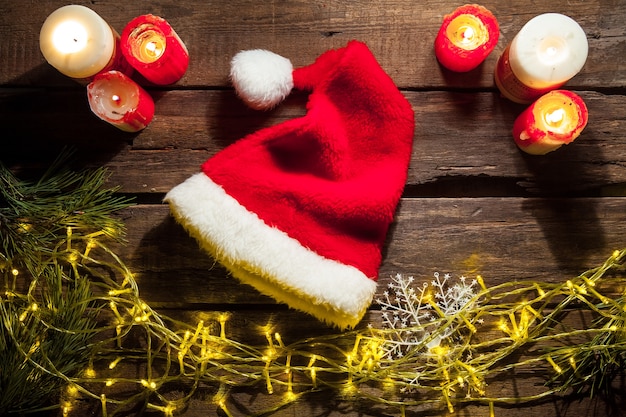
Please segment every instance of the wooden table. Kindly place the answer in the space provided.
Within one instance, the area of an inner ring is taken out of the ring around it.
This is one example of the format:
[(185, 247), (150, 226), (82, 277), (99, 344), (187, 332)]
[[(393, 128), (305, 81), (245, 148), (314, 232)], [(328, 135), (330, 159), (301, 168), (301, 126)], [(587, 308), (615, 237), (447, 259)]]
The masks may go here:
[[(501, 35), (498, 46), (479, 69), (459, 75), (440, 68), (431, 47), (444, 15), (462, 3), (427, 0), (336, 1), (172, 0), (135, 2), (119, 0), (80, 2), (96, 11), (119, 32), (134, 17), (148, 12), (166, 18), (186, 43), (192, 60), (185, 77), (174, 86), (160, 87), (144, 84), (157, 103), (154, 121), (139, 134), (124, 133), (96, 118), (89, 109), (84, 88), (47, 65), (38, 47), (39, 29), (48, 14), (66, 3), (58, 0), (29, 1), (5, 0), (0, 3), (0, 124), (2, 128), (1, 162), (18, 171), (48, 163), (63, 145), (76, 146), (81, 167), (105, 166), (112, 172), (108, 184), (121, 187), (121, 193), (135, 197), (136, 205), (122, 212), (128, 231), (128, 245), (119, 248), (119, 254), (136, 273), (142, 297), (160, 312), (194, 320), (215, 310), (232, 312), (229, 328), (238, 338), (259, 338), (257, 328), (271, 321), (286, 341), (335, 332), (309, 316), (290, 310), (229, 277), (174, 221), (162, 199), (167, 191), (197, 171), (203, 161), (246, 134), (304, 114), (305, 95), (296, 93), (271, 112), (249, 110), (236, 96), (228, 81), (230, 58), (241, 49), (266, 48), (291, 59), (296, 68), (310, 63), (326, 50), (343, 46), (352, 38), (365, 42), (414, 108), (416, 125), (414, 147), (405, 191), (387, 240), (379, 281), (381, 294), (392, 275), (403, 273), (428, 281), (435, 271), (468, 276), (482, 275), (490, 286), (512, 280), (561, 281), (601, 263), (612, 251), (626, 246), (626, 0), (551, 1), (493, 0), (484, 3), (499, 19)], [(493, 84), (493, 68), (499, 55), (526, 21), (542, 12), (561, 12), (577, 20), (587, 33), (590, 55), (583, 70), (565, 86), (581, 95), (588, 106), (590, 121), (582, 136), (572, 144), (544, 157), (521, 154), (511, 138), (512, 123), (524, 107), (503, 99)], [(581, 416), (620, 414), (625, 403), (614, 405), (599, 399), (556, 399), (536, 404), (495, 409), (495, 415), (520, 416), (558, 415)], [(341, 401), (331, 392), (323, 392), (278, 411), (274, 415), (379, 416), (396, 414), (358, 402)], [(234, 413), (262, 409), (264, 384), (240, 394)], [(184, 416), (223, 415), (210, 400), (194, 397)], [(479, 405), (460, 408), (459, 416), (489, 416), (489, 407)], [(541, 376), (514, 386), (520, 397), (542, 380)], [(379, 310), (372, 305), (361, 326), (380, 323)], [(444, 407), (427, 415), (447, 415)]]

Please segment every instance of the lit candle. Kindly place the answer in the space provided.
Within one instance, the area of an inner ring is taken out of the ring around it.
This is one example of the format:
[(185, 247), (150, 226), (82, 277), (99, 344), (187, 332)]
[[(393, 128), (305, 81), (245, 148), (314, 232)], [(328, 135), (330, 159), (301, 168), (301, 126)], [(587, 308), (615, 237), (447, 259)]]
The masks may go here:
[(122, 52), (130, 64), (149, 81), (161, 85), (171, 84), (179, 80), (187, 70), (189, 59), (188, 50), (180, 38), (167, 21), (160, 17), (151, 15), (143, 15), (132, 20), (124, 29), (121, 36)]
[(495, 81), (502, 95), (515, 102), (527, 104), (551, 90), (559, 88), (580, 71), (586, 61), (588, 52), (588, 45), (585, 33), (578, 23), (569, 17), (558, 13), (547, 13), (535, 17), (526, 23), (500, 57), (497, 63), (495, 73)]
[(495, 16), (485, 7), (475, 4), (468, 4), (458, 8), (452, 13), (445, 16), (435, 40), (435, 54), (441, 65), (455, 72), (466, 72), (475, 68), (483, 62), (496, 46), (499, 36), (499, 25)]
[(571, 91), (563, 90), (552, 90), (538, 99), (521, 114), (514, 123), (513, 132), (514, 139), (519, 148), (530, 154), (542, 155), (555, 150), (565, 144), (569, 144), (579, 136), (586, 125), (588, 120), (588, 112), (585, 104), (581, 97)]
[(45, 59), (60, 72), (79, 81), (87, 82), (97, 73), (114, 69), (129, 73), (133, 71), (124, 58), (119, 48), (119, 35), (94, 11), (86, 7), (78, 5), (68, 5), (58, 9), (48, 16), (41, 28), (40, 35), (40, 49)]
[(131, 132), (136, 132), (146, 127), (152, 120), (154, 113), (154, 103), (149, 94), (126, 75), (118, 71), (109, 71), (97, 75), (87, 87), (89, 105), (93, 113), (103, 120), (124, 131)]

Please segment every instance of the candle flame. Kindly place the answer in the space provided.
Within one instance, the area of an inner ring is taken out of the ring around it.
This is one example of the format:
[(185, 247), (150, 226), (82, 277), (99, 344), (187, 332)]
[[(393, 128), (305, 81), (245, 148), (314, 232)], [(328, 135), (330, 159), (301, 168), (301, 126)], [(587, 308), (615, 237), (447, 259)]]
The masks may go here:
[(463, 42), (472, 42), (472, 40), (474, 36), (474, 31), (472, 27), (466, 27), (465, 30), (463, 30), (462, 34)]
[(455, 46), (468, 50), (472, 50), (477, 48), (488, 41), (489, 37), (488, 29), (482, 21), (477, 17), (470, 14), (461, 14), (452, 20), (449, 24), (446, 30), (447, 37)]
[(132, 34), (131, 41), (133, 55), (143, 63), (151, 63), (156, 61), (164, 54), (166, 47), (166, 40), (164, 35), (151, 28), (138, 27)]
[(556, 126), (560, 125), (563, 121), (566, 115), (565, 114), (565, 110), (562, 108), (558, 108), (553, 111), (546, 113), (545, 117), (546, 121), (549, 125)]
[(88, 34), (86, 28), (78, 22), (73, 20), (68, 20), (60, 23), (54, 30), (52, 36), (52, 42), (55, 48), (59, 51), (66, 54), (78, 52), (86, 47), (88, 39)]

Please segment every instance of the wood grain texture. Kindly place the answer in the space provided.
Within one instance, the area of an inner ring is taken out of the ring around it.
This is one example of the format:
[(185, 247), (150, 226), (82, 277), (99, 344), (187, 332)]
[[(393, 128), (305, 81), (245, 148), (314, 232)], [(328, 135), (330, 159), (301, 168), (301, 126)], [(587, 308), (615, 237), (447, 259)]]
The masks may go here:
[[(574, 143), (544, 157), (529, 156), (519, 151), (513, 141), (511, 131), (513, 122), (523, 108), (501, 98), (498, 93), (440, 92), (406, 92), (415, 114), (416, 130), (407, 188), (412, 195), (441, 195), (445, 193), (517, 195), (597, 195), (603, 192), (624, 195), (622, 184), (626, 183), (626, 142), (622, 139), (626, 126), (626, 95), (610, 95), (594, 92), (580, 92), (588, 107), (591, 121), (581, 136)], [(232, 91), (194, 90), (156, 92), (157, 110), (153, 122), (138, 135), (129, 135), (97, 119), (88, 109), (84, 92), (27, 90), (0, 92), (0, 122), (4, 127), (5, 140), (12, 145), (4, 151), (6, 160), (25, 163), (20, 156), (32, 149), (47, 150), (43, 155), (50, 157), (60, 146), (71, 145), (83, 150), (80, 157), (86, 164), (107, 166), (112, 172), (111, 182), (120, 185), (126, 193), (164, 193), (197, 171), (201, 163), (221, 149), (255, 131), (305, 114), (306, 94), (296, 94), (270, 113), (247, 109)]]
[[(484, 88), (493, 86), (492, 69), (499, 55), (524, 23), (537, 14), (548, 12), (564, 13), (577, 20), (588, 34), (590, 50), (589, 60), (582, 72), (569, 84), (575, 89), (624, 87), (626, 70), (620, 62), (626, 54), (625, 0), (564, 1), (548, 2), (516, 0), (512, 1), (490, 1), (483, 4), (495, 14), (500, 23), (501, 38), (496, 49), (482, 66), (467, 74), (455, 74), (439, 69), (431, 47), (443, 16), (458, 7), (457, 3), (428, 0), (417, 3), (403, 0), (313, 1), (272, 1), (238, 0), (226, 2), (219, 0), (206, 1), (198, 0), (151, 2), (115, 1), (82, 2), (97, 12), (118, 32), (135, 16), (147, 13), (159, 14), (169, 21), (188, 46), (191, 58), (189, 70), (178, 86), (226, 86), (230, 57), (239, 50), (257, 48), (269, 49), (290, 58), (296, 66), (306, 65), (327, 49), (343, 46), (349, 39), (360, 39), (368, 44), (383, 66), (401, 88)], [(71, 82), (47, 65), (38, 50), (39, 30), (47, 15), (64, 3), (57, 0), (42, 0), (32, 7), (20, 0), (7, 0), (0, 4), (0, 37), (3, 41), (0, 51), (0, 83), (14, 85), (57, 85), (70, 86)]]
[[(495, 50), (479, 68), (461, 75), (440, 68), (431, 47), (444, 15), (463, 3), (443, 1), (375, 0), (334, 1), (316, 0), (167, 0), (134, 2), (126, 0), (76, 1), (97, 11), (118, 33), (134, 17), (148, 12), (166, 18), (186, 43), (191, 57), (188, 73), (174, 86), (156, 87), (137, 77), (156, 101), (155, 120), (141, 133), (127, 134), (97, 119), (89, 110), (84, 87), (60, 74), (44, 61), (38, 46), (39, 29), (48, 14), (67, 3), (59, 0), (0, 0), (0, 161), (25, 177), (38, 173), (65, 146), (76, 148), (75, 168), (107, 167), (111, 175), (107, 185), (120, 186), (120, 193), (136, 197), (138, 204), (120, 213), (128, 228), (128, 243), (115, 249), (138, 277), (141, 296), (162, 313), (193, 323), (225, 310), (233, 313), (228, 325), (231, 336), (252, 343), (265, 343), (257, 328), (271, 321), (287, 341), (336, 332), (315, 319), (279, 304), (233, 279), (175, 223), (162, 199), (165, 193), (194, 173), (206, 159), (250, 133), (304, 115), (308, 95), (296, 91), (271, 112), (249, 110), (234, 93), (228, 79), (230, 58), (241, 49), (266, 48), (289, 58), (296, 67), (307, 65), (327, 49), (344, 46), (350, 39), (364, 40), (414, 108), (416, 129), (407, 185), (385, 245), (378, 295), (396, 272), (428, 281), (434, 272), (471, 276), (481, 273), (489, 286), (515, 279), (555, 282), (574, 276), (602, 261), (614, 250), (626, 245), (626, 0), (492, 0), (482, 3), (498, 17), (501, 37)], [(520, 153), (510, 136), (513, 122), (524, 107), (503, 99), (494, 86), (493, 69), (498, 57), (526, 21), (543, 12), (563, 12), (579, 22), (587, 34), (590, 54), (583, 70), (565, 85), (581, 95), (589, 108), (590, 123), (576, 142), (542, 158)], [(495, 416), (543, 417), (548, 416), (582, 417), (624, 415), (624, 380), (619, 380), (613, 398), (562, 398), (495, 409)], [(364, 402), (347, 402), (332, 392), (319, 392), (273, 415), (280, 416), (388, 416), (400, 413)], [(544, 370), (536, 369), (488, 382), (493, 395), (527, 395), (545, 383)], [(259, 386), (241, 389), (231, 398), (231, 410), (242, 417), (275, 401)], [(190, 404), (183, 417), (223, 415), (211, 401), (217, 387), (207, 386)], [(406, 416), (448, 416), (447, 410), (409, 408)], [(467, 406), (455, 414), (472, 417), (490, 415), (487, 406)], [(380, 325), (380, 313), (374, 304), (360, 326)], [(81, 415), (102, 415), (98, 404), (85, 403)], [(575, 323), (588, 323), (588, 317), (573, 317)]]
[[(430, 281), (434, 272), (473, 276), (480, 273), (491, 286), (516, 279), (554, 282), (572, 277), (600, 263), (623, 244), (623, 237), (626, 232), (626, 198), (573, 198), (561, 199), (527, 198), (406, 198), (401, 201), (396, 218), (389, 233), (383, 263), (380, 270), (379, 293), (385, 290), (389, 277), (398, 273), (409, 274), (424, 282)], [(170, 307), (199, 304), (222, 304), (231, 309), (241, 304), (274, 304), (273, 300), (261, 296), (250, 287), (240, 284), (198, 248), (198, 244), (172, 218), (166, 205), (139, 205), (125, 211), (123, 218), (128, 228), (128, 244), (117, 250), (134, 268), (144, 296), (155, 305)]]

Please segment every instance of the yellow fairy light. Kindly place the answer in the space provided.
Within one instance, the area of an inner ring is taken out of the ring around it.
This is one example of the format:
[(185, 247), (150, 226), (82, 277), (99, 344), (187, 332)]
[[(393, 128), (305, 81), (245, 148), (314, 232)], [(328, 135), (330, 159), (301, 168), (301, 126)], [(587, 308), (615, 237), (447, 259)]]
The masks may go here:
[(118, 310), (117, 305), (115, 301), (110, 301), (109, 303), (109, 307), (116, 317), (117, 319), (118, 324), (123, 324), (124, 322), (124, 320)]
[(546, 294), (544, 290), (536, 283), (533, 283), (533, 287), (536, 289), (538, 294), (540, 298), (543, 298)]
[(27, 233), (31, 231), (32, 229), (32, 224), (28, 223), (19, 223), (18, 226), (18, 231), (23, 233)]
[(169, 402), (163, 409), (163, 412), (166, 417), (171, 417), (174, 415), (174, 411), (178, 408), (173, 403)]
[(271, 379), (269, 373), (269, 368), (270, 362), (268, 361), (265, 366), (263, 373), (264, 376), (266, 381), (266, 387), (268, 394), (273, 394), (273, 387), (271, 381)]
[(317, 388), (316, 375), (316, 368), (314, 367), (313, 366), (316, 361), (317, 357), (316, 355), (313, 355), (310, 360), (307, 366), (308, 371), (309, 370), (313, 388)]
[(430, 349), (432, 353), (434, 353), (438, 358), (442, 358), (447, 355), (448, 351), (448, 348), (444, 346), (439, 345)]
[(347, 398), (349, 398), (355, 395), (357, 391), (357, 389), (353, 382), (352, 381), (351, 376), (350, 374), (350, 379), (343, 385), (342, 390), (342, 395)]
[(105, 383), (106, 386), (109, 387), (110, 387), (116, 383), (116, 380), (114, 379), (107, 379)]
[(476, 333), (477, 329), (476, 328), (467, 318), (464, 314), (460, 313), (460, 316), (465, 323), (466, 325), (469, 329), (471, 333)]
[(281, 335), (277, 332), (275, 332), (274, 336), (276, 340), (281, 348), (284, 348), (284, 344), (283, 344)]
[(198, 339), (202, 330), (204, 326), (204, 321), (202, 320), (200, 320), (197, 325), (196, 330), (189, 344), (190, 345), (194, 345)]
[(211, 358), (208, 354), (209, 350), (208, 342), (209, 334), (210, 329), (208, 327), (204, 327), (202, 332), (202, 336), (201, 359), (200, 370), (202, 374), (206, 371), (207, 361)]
[(96, 376), (96, 372), (92, 366), (88, 366), (83, 372), (84, 377), (88, 379), (94, 379)]
[(437, 313), (438, 313), (439, 317), (444, 317), (446, 316), (437, 303), (429, 296), (428, 298), (428, 302)]
[(512, 313), (509, 313), (509, 319), (511, 323), (512, 327), (512, 334), (516, 336), (515, 337), (519, 338), (519, 328), (518, 328), (514, 312), (510, 312)]
[(362, 337), (360, 334), (356, 336), (353, 348), (351, 354), (346, 357), (349, 358), (347, 357), (351, 358), (347, 361), (351, 364), (352, 362), (352, 357), (356, 356), (360, 342), (362, 338)]
[(445, 387), (443, 387), (442, 392), (446, 401), (449, 413), (454, 413), (454, 408), (450, 400), (449, 396), (450, 396), (449, 392), (449, 388)]
[(177, 409), (176, 405), (172, 402), (167, 402), (166, 405), (162, 406), (149, 403), (148, 408), (158, 411), (159, 411), (163, 412), (164, 416), (167, 417), (173, 417), (173, 412)]
[(67, 243), (67, 251), (70, 251), (71, 249), (71, 245), (72, 229), (69, 225), (66, 229)]
[(94, 239), (90, 238), (91, 239), (88, 239), (84, 253), (83, 252), (83, 257), (87, 258), (91, 250), (97, 246)]
[(348, 354), (346, 357), (346, 361), (348, 372), (348, 384), (351, 384), (352, 382), (352, 361), (353, 359), (352, 354)]
[(71, 252), (68, 257), (68, 260), (70, 264), (76, 264), (78, 261), (78, 256), (75, 252)]
[(528, 311), (534, 316), (538, 319), (541, 320), (543, 319), (543, 316), (538, 312), (529, 304), (525, 304), (524, 309)]
[(562, 368), (557, 364), (555, 362), (550, 356), (547, 356), (546, 359), (552, 366), (557, 373), (560, 374), (562, 373)]
[(310, 375), (313, 388), (317, 388), (316, 373), (316, 368), (310, 368)]
[(488, 288), (487, 288), (483, 278), (481, 275), (477, 275), (476, 278), (476, 280), (484, 291), (487, 292), (489, 292)]
[(68, 417), (72, 409), (72, 404), (69, 402), (65, 402), (62, 407), (62, 413), (63, 417)]
[(472, 366), (462, 362), (459, 360), (457, 360), (456, 363), (466, 369), (468, 373), (472, 379), (477, 388), (478, 387), (482, 386), (482, 383), (477, 376), (475, 368)]
[(293, 392), (293, 388), (292, 381), (293, 377), (290, 364), (291, 360), (291, 354), (290, 354), (288, 356), (287, 354), (285, 374), (287, 374), (287, 392), (286, 396), (289, 401), (293, 401), (295, 399), (295, 395)]
[(185, 369), (184, 359), (188, 350), (187, 342), (191, 336), (191, 333), (188, 329), (184, 334), (183, 339), (181, 343), (179, 348), (178, 357), (180, 369), (180, 373), (184, 375), (184, 367)]
[(112, 297), (117, 296), (123, 294), (132, 293), (134, 289), (130, 288), (126, 288), (124, 289), (118, 289), (120, 290), (115, 289), (109, 290), (108, 295)]
[(68, 396), (70, 397), (74, 397), (77, 396), (79, 391), (78, 388), (75, 384), (69, 384), (67, 387), (66, 391)]
[(26, 320), (29, 310), (25, 310), (20, 314), (19, 318), (19, 322), (24, 322)]
[(570, 365), (575, 372), (577, 368), (576, 362), (573, 356), (570, 356), (569, 361)]
[(108, 416), (107, 409), (107, 399), (105, 394), (101, 394), (101, 401), (102, 413), (102, 417), (106, 417)]
[(229, 318), (229, 314), (227, 313), (221, 313), (218, 318), (218, 320), (220, 324), (220, 338), (225, 339), (226, 339), (225, 327), (226, 323)]
[(500, 330), (510, 335), (510, 331), (506, 322), (502, 319), (499, 322), (498, 327)]
[(144, 387), (154, 391), (157, 387), (157, 385), (155, 381), (149, 381), (145, 379), (142, 379), (140, 382), (143, 387), (144, 385)]
[(11, 271), (12, 275), (15, 277), (19, 275), (19, 270), (18, 270), (14, 268)]
[(123, 358), (122, 357), (118, 357), (109, 364), (109, 369), (114, 369), (117, 365)]
[(274, 346), (273, 340), (270, 333), (266, 331), (265, 336), (268, 342), (268, 347), (269, 355), (272, 356), (276, 353), (275, 344)]

